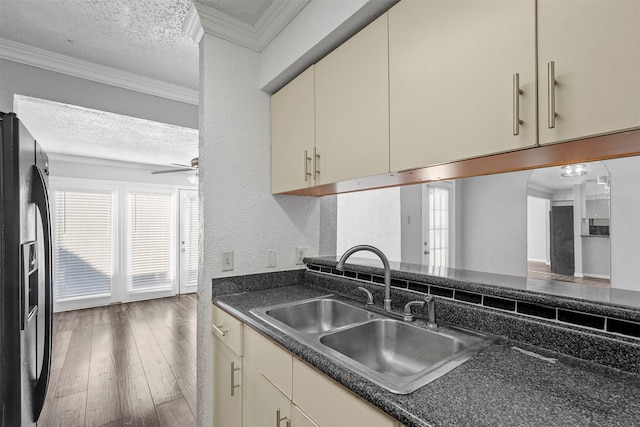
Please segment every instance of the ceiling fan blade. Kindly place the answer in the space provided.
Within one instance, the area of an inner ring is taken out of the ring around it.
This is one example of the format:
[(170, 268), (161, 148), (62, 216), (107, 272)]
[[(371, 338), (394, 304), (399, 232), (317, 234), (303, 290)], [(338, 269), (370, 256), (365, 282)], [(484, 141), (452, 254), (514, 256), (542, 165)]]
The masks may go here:
[(171, 165), (178, 166), (178, 167), (191, 168), (192, 166), (184, 164), (171, 163)]
[(191, 171), (195, 169), (196, 168), (187, 167), (183, 167), (185, 168), (178, 168), (167, 170), (153, 171), (150, 173), (155, 174), (161, 174), (170, 173), (187, 171)]

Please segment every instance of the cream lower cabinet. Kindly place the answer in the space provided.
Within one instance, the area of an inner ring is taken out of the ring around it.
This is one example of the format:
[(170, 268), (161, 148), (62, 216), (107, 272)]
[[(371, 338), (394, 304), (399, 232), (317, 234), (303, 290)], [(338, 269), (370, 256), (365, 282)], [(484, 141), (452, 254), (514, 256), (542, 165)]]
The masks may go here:
[(536, 142), (536, 107), (535, 0), (465, 0), (461, 1), (439, 0), (403, 0), (389, 10), (390, 146), (390, 168), (392, 172), (534, 146)]
[(221, 341), (217, 338), (214, 338), (214, 351), (213, 355), (214, 373), (214, 427), (238, 427), (242, 426), (242, 393), (243, 371), (242, 358), (234, 353)]
[(293, 392), (294, 402), (320, 426), (325, 427), (338, 427), (342, 426), (357, 427), (401, 427), (400, 423), (372, 406), (326, 376), (300, 360), (294, 359), (293, 364)]
[(235, 318), (214, 305), (212, 309), (213, 357), (214, 396), (213, 421), (213, 427), (242, 427), (242, 407), (243, 391), (242, 387), (243, 377), (242, 345), (243, 325)]
[(289, 398), (280, 392), (281, 391), (250, 363), (245, 361), (243, 376), (243, 427), (283, 427), (291, 425), (291, 402)]
[(371, 405), (249, 327), (242, 324), (214, 305), (214, 318), (229, 327), (229, 318), (240, 325), (238, 332), (228, 328), (223, 337), (241, 336), (240, 356), (232, 351), (214, 332), (214, 427), (401, 427), (400, 423)]
[(538, 63), (540, 114), (539, 144), (546, 144), (640, 127), (640, 0), (581, 1), (571, 0), (538, 0)]

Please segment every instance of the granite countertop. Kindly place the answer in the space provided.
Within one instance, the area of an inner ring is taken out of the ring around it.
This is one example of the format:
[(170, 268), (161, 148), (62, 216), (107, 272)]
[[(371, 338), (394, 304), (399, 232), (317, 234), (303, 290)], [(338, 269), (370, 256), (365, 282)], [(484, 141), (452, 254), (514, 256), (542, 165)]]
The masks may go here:
[[(408, 395), (394, 394), (367, 380), (324, 355), (264, 322), (250, 313), (250, 309), (330, 294), (330, 291), (303, 285), (268, 289), (214, 297), (216, 304), (365, 399), (408, 427), (439, 426), (484, 426), (491, 425), (528, 426), (628, 426), (640, 424), (640, 377), (613, 369), (548, 352), (516, 342), (502, 339), (467, 362), (436, 380)], [(514, 350), (515, 346), (558, 360), (554, 363)]]

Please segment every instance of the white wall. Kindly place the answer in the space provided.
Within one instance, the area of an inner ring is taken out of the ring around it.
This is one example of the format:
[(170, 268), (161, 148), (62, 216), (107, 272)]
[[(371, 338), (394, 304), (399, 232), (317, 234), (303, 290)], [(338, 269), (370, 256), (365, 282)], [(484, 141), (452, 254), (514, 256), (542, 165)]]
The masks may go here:
[[(383, 251), (390, 261), (401, 262), (402, 243), (401, 245), (400, 187), (390, 188), (337, 195), (337, 254), (341, 254), (351, 247), (356, 245), (365, 244), (372, 245)], [(363, 251), (353, 255), (362, 258), (379, 259), (377, 255)]]
[(611, 253), (611, 279), (612, 287), (616, 288), (640, 291), (639, 281), (640, 273), (640, 156), (602, 161), (610, 172), (611, 180), (611, 220), (610, 231)]
[(525, 219), (527, 214), (527, 184), (530, 171), (512, 172), (506, 180), (503, 175), (491, 175), (460, 180), (461, 204), (461, 223), (458, 229), (462, 234), (462, 253), (456, 267), (461, 269), (519, 276), (527, 276), (527, 247), (526, 240), (527, 228)]
[(198, 128), (198, 106), (184, 103), (91, 81), (54, 72), (6, 60), (0, 58), (0, 111), (9, 112), (14, 110), (14, 94), (18, 94), (130, 116), (191, 128)]
[(536, 197), (528, 196), (527, 199), (527, 257), (529, 261), (549, 263), (549, 216), (550, 204), (549, 200)]

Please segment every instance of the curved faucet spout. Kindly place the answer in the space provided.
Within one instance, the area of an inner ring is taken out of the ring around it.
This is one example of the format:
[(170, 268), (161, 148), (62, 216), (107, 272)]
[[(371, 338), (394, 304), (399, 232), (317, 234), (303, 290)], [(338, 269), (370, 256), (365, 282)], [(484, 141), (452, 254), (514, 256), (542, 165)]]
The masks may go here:
[(350, 256), (356, 252), (363, 251), (368, 251), (377, 255), (381, 260), (383, 264), (385, 272), (384, 281), (385, 288), (384, 301), (384, 311), (391, 311), (390, 281), (390, 267), (388, 259), (380, 249), (369, 245), (357, 245), (347, 250), (341, 257), (335, 269), (342, 271), (346, 261)]

